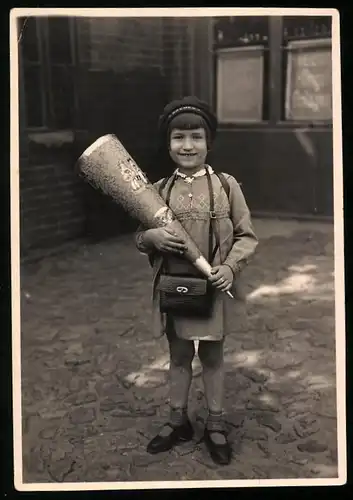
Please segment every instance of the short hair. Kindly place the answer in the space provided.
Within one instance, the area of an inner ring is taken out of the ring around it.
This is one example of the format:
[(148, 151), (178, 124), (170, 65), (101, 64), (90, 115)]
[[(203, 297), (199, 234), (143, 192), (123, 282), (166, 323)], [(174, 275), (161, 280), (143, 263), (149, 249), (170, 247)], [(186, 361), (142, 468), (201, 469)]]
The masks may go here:
[(206, 138), (208, 147), (210, 146), (211, 140), (211, 135), (209, 127), (205, 119), (200, 115), (193, 113), (182, 113), (175, 116), (170, 122), (168, 126), (168, 134), (167, 132), (168, 145), (170, 141), (170, 135), (173, 129), (188, 130), (192, 130), (200, 128), (204, 129), (206, 133)]

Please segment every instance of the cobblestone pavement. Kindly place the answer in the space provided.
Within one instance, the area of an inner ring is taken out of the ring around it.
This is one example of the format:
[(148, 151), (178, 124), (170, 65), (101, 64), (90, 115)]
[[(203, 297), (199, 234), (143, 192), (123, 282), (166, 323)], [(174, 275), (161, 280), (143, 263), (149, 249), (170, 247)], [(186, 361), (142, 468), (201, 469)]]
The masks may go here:
[(333, 226), (328, 224), (263, 221), (255, 220), (255, 227), (260, 239), (257, 255), (246, 271), (248, 302), (234, 312), (234, 333), (226, 341), (226, 418), (235, 457), (229, 466), (219, 467), (212, 463), (201, 440), (205, 410), (200, 366), (196, 357), (189, 412), (197, 434), (193, 441), (161, 455), (151, 456), (145, 452), (146, 444), (164, 421), (168, 411), (168, 358), (165, 338), (154, 338), (150, 328), (150, 269), (145, 258), (136, 251), (131, 235), (93, 245), (83, 245), (24, 267), (21, 274), (22, 304), (22, 361), (23, 477), (24, 482), (139, 481), (337, 477), (334, 303), (333, 265)]

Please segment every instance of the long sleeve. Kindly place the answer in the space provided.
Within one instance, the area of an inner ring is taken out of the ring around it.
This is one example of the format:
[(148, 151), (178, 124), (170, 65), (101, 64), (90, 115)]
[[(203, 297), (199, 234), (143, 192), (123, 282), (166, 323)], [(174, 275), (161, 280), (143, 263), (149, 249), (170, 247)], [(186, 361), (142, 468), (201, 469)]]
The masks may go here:
[(234, 177), (230, 176), (227, 178), (230, 188), (230, 193), (231, 217), (234, 228), (234, 243), (224, 263), (232, 269), (234, 274), (242, 270), (247, 265), (249, 260), (254, 254), (258, 244), (258, 240), (254, 232), (249, 209), (240, 186)]
[(135, 244), (140, 253), (149, 255), (153, 250), (150, 246), (146, 245), (145, 241), (144, 240), (144, 236), (146, 229), (144, 226), (141, 225), (140, 224), (135, 233)]
[[(135, 233), (135, 244), (140, 253), (148, 255), (150, 255), (155, 252), (154, 248), (146, 244), (144, 240), (144, 236), (145, 232), (148, 228), (144, 227), (141, 223), (137, 229)], [(160, 180), (153, 184), (153, 185), (157, 190), (161, 182), (161, 180)]]

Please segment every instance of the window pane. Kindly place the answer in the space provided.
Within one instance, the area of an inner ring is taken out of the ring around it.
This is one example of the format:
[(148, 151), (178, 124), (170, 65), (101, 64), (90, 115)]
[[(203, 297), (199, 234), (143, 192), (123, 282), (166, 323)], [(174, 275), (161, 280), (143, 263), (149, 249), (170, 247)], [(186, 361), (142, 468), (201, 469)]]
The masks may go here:
[(51, 79), (52, 83), (51, 87), (53, 120), (53, 126), (61, 128), (68, 128), (72, 127), (73, 106), (73, 81), (71, 68), (67, 66), (51, 66)]
[(283, 19), (283, 32), (284, 40), (287, 41), (296, 39), (311, 38), (316, 38), (331, 37), (331, 30), (332, 18), (325, 16), (285, 16)]
[(48, 30), (49, 48), (49, 52), (50, 58), (53, 63), (64, 63), (71, 64), (71, 42), (70, 33), (69, 18), (65, 17), (48, 17)]
[(261, 121), (263, 112), (263, 75), (264, 57), (262, 48), (251, 49), (247, 48), (242, 48), (218, 53), (217, 84), (217, 98), (218, 118), (220, 122)]
[(214, 21), (214, 39), (216, 48), (220, 48), (240, 46), (255, 44), (267, 45), (269, 35), (268, 20), (267, 16), (224, 16), (220, 17), (216, 17)]
[(318, 42), (293, 42), (289, 47), (287, 70), (286, 109), (286, 119), (291, 120), (307, 120), (311, 121), (332, 119), (332, 70), (331, 47), (326, 40), (324, 44), (318, 45)]
[(24, 83), (25, 99), (26, 115), (27, 127), (39, 127), (44, 126), (43, 119), (43, 94), (42, 89), (40, 67), (36, 65), (24, 67)]
[(19, 27), (20, 35), (21, 39), (22, 53), (24, 61), (38, 62), (39, 60), (38, 38), (37, 27), (37, 23), (36, 18), (32, 17), (28, 17), (20, 20)]

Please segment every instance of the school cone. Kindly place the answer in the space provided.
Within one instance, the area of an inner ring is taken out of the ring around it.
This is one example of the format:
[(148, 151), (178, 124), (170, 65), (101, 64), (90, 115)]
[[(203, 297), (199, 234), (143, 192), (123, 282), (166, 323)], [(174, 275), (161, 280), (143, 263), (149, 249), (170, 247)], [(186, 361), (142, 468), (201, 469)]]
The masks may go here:
[[(212, 268), (189, 235), (143, 172), (138, 166), (115, 135), (108, 134), (99, 138), (83, 152), (77, 161), (76, 167), (80, 176), (95, 188), (99, 189), (119, 204), (134, 218), (140, 221), (145, 227), (152, 228), (164, 227), (168, 226), (184, 240), (187, 248), (184, 255), (197, 269), (207, 277), (210, 277)], [(233, 298), (231, 292), (226, 293)]]

